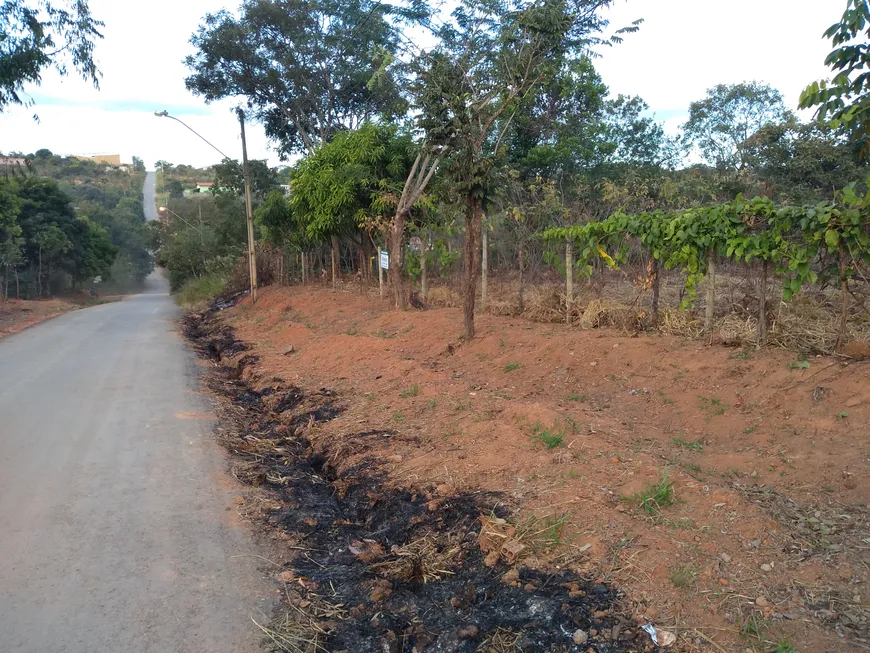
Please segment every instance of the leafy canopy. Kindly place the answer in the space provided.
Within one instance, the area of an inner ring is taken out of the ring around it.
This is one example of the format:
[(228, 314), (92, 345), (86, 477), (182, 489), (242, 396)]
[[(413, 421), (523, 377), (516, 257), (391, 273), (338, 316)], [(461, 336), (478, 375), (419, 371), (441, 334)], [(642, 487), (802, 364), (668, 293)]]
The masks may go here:
[(23, 96), (23, 88), (26, 83), (40, 84), (43, 71), (51, 67), (64, 77), (71, 66), (84, 80), (90, 80), (98, 88), (100, 74), (93, 59), (94, 42), (103, 37), (98, 29), (104, 25), (91, 16), (87, 0), (3, 0), (0, 4), (0, 113), (10, 104), (29, 105), (33, 102)]
[(867, 0), (848, 0), (847, 8), (839, 22), (829, 27), (824, 34), (825, 38), (831, 39), (834, 49), (827, 57), (825, 63), (835, 73), (833, 79), (813, 82), (803, 92), (800, 99), (800, 108), (817, 108), (816, 118), (829, 121), (834, 129), (844, 124), (851, 132), (856, 149), (862, 159), (870, 159), (870, 58), (870, 5)]

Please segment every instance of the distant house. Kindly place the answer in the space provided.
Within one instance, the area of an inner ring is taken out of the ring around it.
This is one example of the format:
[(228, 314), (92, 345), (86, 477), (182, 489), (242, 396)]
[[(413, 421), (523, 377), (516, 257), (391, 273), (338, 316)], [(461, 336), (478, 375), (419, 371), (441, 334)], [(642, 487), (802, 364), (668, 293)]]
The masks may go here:
[(214, 185), (212, 182), (197, 182), (195, 192), (201, 193), (205, 193), (212, 194)]

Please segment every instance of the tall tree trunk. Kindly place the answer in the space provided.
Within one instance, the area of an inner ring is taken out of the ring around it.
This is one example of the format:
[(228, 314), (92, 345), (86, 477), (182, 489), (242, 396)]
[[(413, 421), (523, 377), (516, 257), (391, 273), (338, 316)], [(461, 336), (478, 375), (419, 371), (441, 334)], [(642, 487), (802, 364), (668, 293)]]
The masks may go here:
[(657, 324), (659, 319), (660, 290), (660, 265), (658, 259), (653, 258), (651, 262), (652, 288), (653, 293), (652, 300), (652, 314), (654, 322)]
[(714, 251), (711, 249), (708, 253), (706, 287), (707, 291), (706, 296), (705, 323), (705, 330), (712, 338), (715, 302), (715, 286), (716, 268)]
[(757, 348), (760, 349), (767, 345), (767, 311), (766, 304), (767, 282), (769, 262), (763, 261), (761, 268), (761, 273), (759, 281), (759, 314), (758, 318), (759, 322), (758, 331)]
[(37, 286), (38, 296), (41, 297), (43, 296), (43, 288), (42, 265), (42, 246), (39, 247), (38, 262), (38, 267)]
[(19, 301), (20, 299), (20, 291), (19, 276), (17, 267), (15, 267), (14, 271), (15, 271), (16, 293), (16, 297)]
[(842, 301), (839, 330), (837, 341), (835, 347), (835, 351), (839, 351), (845, 343), (847, 326), (848, 312), (848, 287), (847, 266), (845, 248), (841, 246), (839, 253)]
[(390, 257), (388, 277), (393, 290), (395, 309), (406, 309), (408, 297), (405, 285), (404, 270), (404, 238), (405, 222), (409, 213), (402, 211), (397, 211), (390, 229)]
[(566, 244), (566, 324), (572, 324), (574, 300), (573, 277), (573, 242), (569, 239)]
[(306, 252), (303, 251), (301, 254), (301, 272), (302, 284), (304, 285), (306, 284), (307, 270), (307, 257)]
[(421, 240), (421, 253), (420, 257), (421, 269), (421, 295), (423, 300), (426, 301), (428, 288), (427, 285), (427, 258), (429, 243), (429, 229), (427, 227), (423, 229)]
[(482, 209), (481, 200), (469, 194), (466, 198), (466, 225), (464, 261), (464, 304), (463, 308), (465, 329), (465, 337), (468, 341), (473, 338), (475, 333), (474, 315), (477, 287), (477, 279), (480, 269), (480, 261), (481, 249), (480, 242), (482, 219)]
[(5, 265), (4, 284), (4, 302), (8, 302), (8, 296), (9, 274), (9, 265), (7, 264)]
[(482, 266), (481, 301), (481, 310), (485, 310), (488, 296), (488, 233), (485, 225), (482, 225), (482, 234), (481, 238), (482, 242)]
[(518, 247), (519, 284), (518, 297), (518, 309), (521, 315), (524, 311), (524, 287), (525, 283), (524, 270), (524, 253), (525, 245), (521, 242)]
[(340, 264), (339, 236), (333, 235), (331, 239), (331, 256), (332, 278), (332, 288), (337, 290), (338, 276), (338, 268)]

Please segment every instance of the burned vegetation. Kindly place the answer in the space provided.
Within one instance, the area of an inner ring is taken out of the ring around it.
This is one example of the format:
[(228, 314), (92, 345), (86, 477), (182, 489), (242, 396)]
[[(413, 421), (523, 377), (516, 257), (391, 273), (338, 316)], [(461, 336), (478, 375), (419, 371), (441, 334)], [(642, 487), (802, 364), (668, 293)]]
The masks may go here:
[(293, 562), (279, 573), (283, 599), (271, 624), (263, 625), (267, 650), (296, 652), (339, 651), (367, 653), (546, 651), (640, 652), (657, 650), (648, 633), (620, 613), (620, 592), (604, 584), (563, 569), (542, 570), (523, 567), (517, 551), (534, 545), (532, 532), (524, 545), (510, 523), (510, 509), (500, 495), (480, 493), (448, 494), (442, 488), (393, 486), (373, 455), (340, 472), (335, 462), (349, 447), (355, 455), (364, 454), (375, 439), (404, 437), (393, 431), (367, 431), (348, 436), (331, 451), (313, 446), (305, 434), (315, 425), (336, 418), (346, 407), (343, 397), (328, 389), (302, 389), (277, 378), (255, 388), (249, 371), (256, 359), (244, 353), (246, 347), (210, 312), (185, 317), (184, 332), (200, 354), (216, 364), (205, 380), (218, 399), (219, 440), (232, 454), (232, 472), (241, 482), (257, 488), (245, 511), (292, 545)]

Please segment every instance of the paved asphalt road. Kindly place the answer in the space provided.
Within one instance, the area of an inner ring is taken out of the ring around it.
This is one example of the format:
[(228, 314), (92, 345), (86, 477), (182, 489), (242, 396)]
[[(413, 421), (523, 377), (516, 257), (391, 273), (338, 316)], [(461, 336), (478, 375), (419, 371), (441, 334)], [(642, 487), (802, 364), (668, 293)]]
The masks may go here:
[(258, 650), (259, 636), (250, 618), (270, 614), (273, 591), (261, 570), (264, 564), (247, 528), (239, 523), (233, 499), (239, 494), (227, 475), (225, 456), (213, 440), (209, 403), (197, 391), (197, 361), (175, 329), (178, 312), (161, 276), (151, 275), (146, 292), (121, 301), (71, 312), (0, 341), (0, 652), (44, 653), (237, 652)]
[(146, 221), (153, 221), (157, 219), (156, 207), (154, 201), (156, 181), (156, 172), (150, 171), (146, 173), (143, 191), (145, 199), (144, 206)]

